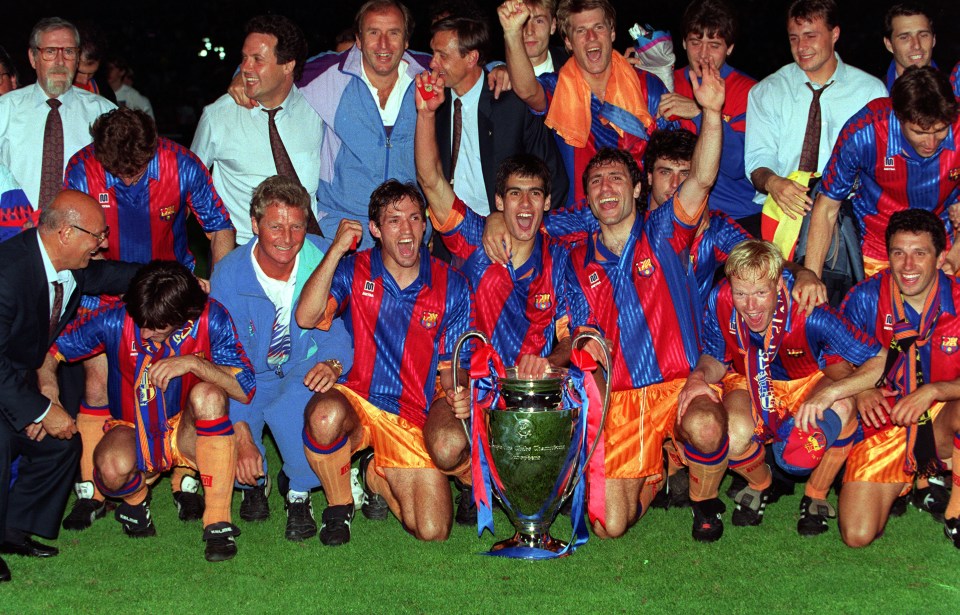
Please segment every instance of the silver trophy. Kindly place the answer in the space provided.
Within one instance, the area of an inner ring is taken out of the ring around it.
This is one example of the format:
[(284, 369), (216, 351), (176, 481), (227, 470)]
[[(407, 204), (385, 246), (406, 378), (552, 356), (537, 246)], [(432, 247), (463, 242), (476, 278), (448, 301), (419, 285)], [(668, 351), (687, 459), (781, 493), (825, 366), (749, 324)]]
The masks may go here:
[[(541, 549), (557, 553), (566, 548), (568, 544), (551, 536), (549, 530), (562, 505), (574, 492), (601, 438), (609, 404), (609, 386), (606, 387), (599, 429), (585, 456), (581, 447), (585, 433), (575, 440), (575, 422), (579, 420), (580, 407), (564, 404), (564, 391), (573, 388), (567, 369), (551, 368), (541, 379), (520, 378), (515, 367), (505, 369), (505, 376), (494, 379), (505, 407), (473, 411), (472, 421), (485, 421), (491, 464), (499, 478), (499, 485), (493, 484), (493, 491), (517, 532), (513, 537), (494, 544), (491, 553), (509, 548)], [(486, 335), (474, 330), (466, 333), (458, 339), (453, 356), (454, 365), (459, 365), (459, 354), (463, 344), (471, 337), (477, 337), (489, 344)], [(597, 341), (603, 349), (607, 366), (612, 363), (604, 340), (595, 333), (585, 332), (575, 336), (573, 347), (587, 338)]]

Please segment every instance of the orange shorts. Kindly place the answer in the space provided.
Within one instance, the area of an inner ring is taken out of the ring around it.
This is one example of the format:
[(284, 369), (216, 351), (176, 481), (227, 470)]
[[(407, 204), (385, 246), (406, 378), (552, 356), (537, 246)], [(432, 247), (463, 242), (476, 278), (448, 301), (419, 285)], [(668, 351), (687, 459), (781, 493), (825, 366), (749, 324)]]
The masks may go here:
[[(781, 417), (792, 415), (795, 411), (812, 393), (824, 375), (820, 370), (806, 377), (788, 381), (774, 380), (773, 386), (776, 408)], [(738, 373), (728, 373), (722, 381), (724, 393), (736, 390), (748, 390), (746, 377)]]
[(866, 279), (881, 271), (889, 267), (889, 261), (885, 259), (883, 260), (876, 259), (866, 256), (863, 257), (864, 265), (864, 275)]
[(362, 425), (363, 436), (362, 441), (352, 452), (373, 446), (376, 468), (436, 468), (426, 449), (422, 430), (401, 417), (382, 410), (345, 386), (336, 383), (335, 388), (344, 395), (356, 413)]
[[(196, 463), (184, 456), (178, 447), (178, 438), (181, 422), (182, 412), (181, 412), (168, 419), (167, 423), (172, 429), (165, 434), (165, 440), (168, 440), (171, 451), (172, 466), (183, 466), (188, 467), (194, 470), (198, 469)], [(108, 432), (115, 427), (120, 426), (124, 426), (136, 430), (135, 426), (132, 422), (116, 419), (107, 419), (104, 424), (104, 432)]]
[(663, 470), (662, 446), (665, 438), (672, 435), (677, 413), (678, 396), (687, 379), (677, 379), (672, 381), (650, 385), (646, 387), (611, 393), (607, 420), (604, 427), (605, 473), (607, 479), (635, 479), (647, 477), (658, 479)]
[[(912, 483), (913, 476), (904, 471), (907, 443), (905, 427), (895, 426), (884, 431), (877, 433), (858, 443), (853, 447), (847, 459), (843, 482), (902, 483)], [(931, 417), (936, 418), (944, 404), (940, 401), (931, 408)]]

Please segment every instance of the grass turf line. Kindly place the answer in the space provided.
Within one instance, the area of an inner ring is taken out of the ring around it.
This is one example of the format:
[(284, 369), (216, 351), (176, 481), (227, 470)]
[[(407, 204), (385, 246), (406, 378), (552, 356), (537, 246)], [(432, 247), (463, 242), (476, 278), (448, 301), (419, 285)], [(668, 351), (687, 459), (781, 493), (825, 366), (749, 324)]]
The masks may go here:
[[(394, 518), (374, 523), (357, 514), (349, 545), (325, 549), (316, 538), (299, 544), (283, 540), (285, 517), (280, 496), (274, 491), (270, 497), (272, 517), (264, 523), (247, 523), (238, 519), (239, 496), (234, 498), (234, 519), (242, 531), (235, 560), (218, 564), (204, 562), (200, 523), (180, 523), (170, 493), (168, 479), (155, 486), (152, 506), (158, 537), (137, 540), (126, 537), (110, 515), (81, 533), (63, 531), (56, 543), (62, 555), (48, 560), (6, 556), (15, 581), (0, 586), (0, 613), (120, 612), (367, 613), (488, 612), (494, 609), (507, 613), (634, 612), (757, 613), (866, 613), (879, 610), (898, 613), (960, 613), (960, 553), (942, 536), (942, 526), (911, 507), (903, 518), (890, 520), (884, 537), (868, 549), (852, 550), (842, 544), (834, 521), (828, 534), (808, 540), (795, 533), (799, 493), (768, 507), (761, 527), (739, 528), (728, 522), (733, 505), (729, 501), (724, 538), (711, 546), (695, 543), (690, 536), (690, 510), (652, 511), (621, 539), (609, 541), (591, 540), (568, 559), (543, 562), (526, 562), (477, 555), (513, 532), (503, 513), (496, 513), (497, 536), (477, 538), (475, 529), (456, 526), (445, 543), (420, 543), (405, 533)], [(569, 520), (560, 517), (551, 532), (562, 540), (569, 536)], [(267, 446), (271, 473), (279, 467), (275, 448)], [(326, 502), (320, 492), (312, 496), (317, 518)]]

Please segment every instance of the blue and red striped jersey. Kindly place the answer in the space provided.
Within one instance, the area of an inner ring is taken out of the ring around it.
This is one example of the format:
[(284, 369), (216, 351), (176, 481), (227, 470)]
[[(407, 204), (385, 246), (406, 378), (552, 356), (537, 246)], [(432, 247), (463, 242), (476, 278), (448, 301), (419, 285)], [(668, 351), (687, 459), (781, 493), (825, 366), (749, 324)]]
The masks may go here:
[(186, 223), (187, 209), (191, 210), (206, 233), (233, 228), (227, 210), (215, 190), (207, 169), (191, 151), (168, 139), (160, 137), (156, 154), (149, 162), (143, 179), (128, 187), (121, 179), (109, 173), (96, 158), (93, 143), (85, 147), (71, 157), (65, 172), (65, 187), (87, 193), (100, 203), (111, 232), (105, 254), (108, 259), (145, 263), (155, 259), (176, 260), (193, 270), (195, 257), (189, 251)]
[[(925, 382), (949, 381), (960, 377), (960, 355), (956, 354), (960, 348), (960, 318), (957, 313), (957, 306), (960, 301), (960, 284), (954, 276), (939, 272), (940, 312), (929, 343), (918, 347)], [(890, 270), (886, 269), (861, 282), (850, 291), (841, 306), (841, 312), (852, 324), (873, 336), (885, 347), (889, 347), (893, 336), (893, 329), (896, 322), (892, 298), (895, 286)], [(912, 325), (918, 328), (921, 314), (904, 301), (905, 314)], [(897, 386), (902, 389), (902, 383)]]
[(601, 232), (594, 232), (571, 252), (567, 273), (568, 301), (571, 329), (575, 331), (582, 327), (592, 327), (612, 342), (612, 390), (619, 391), (632, 389), (687, 376), (699, 355), (696, 286), (690, 265), (690, 249), (699, 219), (687, 220), (679, 204), (671, 200), (652, 212), (637, 217), (620, 257), (603, 246)]
[(437, 229), (449, 251), (464, 262), (460, 268), (470, 283), (474, 293), (475, 327), (489, 337), (494, 348), (506, 366), (516, 365), (520, 356), (529, 354), (546, 357), (553, 351), (555, 333), (559, 339), (568, 335), (564, 275), (568, 258), (567, 248), (542, 233), (536, 235), (533, 251), (524, 265), (515, 269), (511, 263), (505, 267), (491, 262), (481, 244), (485, 218), (474, 212), (457, 197), (445, 224)]
[(111, 418), (133, 422), (138, 406), (138, 399), (148, 399), (158, 394), (163, 396), (167, 416), (173, 416), (181, 410), (191, 387), (198, 381), (195, 375), (189, 374), (171, 380), (165, 392), (161, 392), (149, 382), (138, 378), (139, 368), (147, 356), (153, 363), (167, 357), (197, 355), (231, 371), (249, 399), (255, 394), (256, 383), (254, 372), (241, 344), (232, 320), (224, 307), (214, 299), (209, 299), (200, 318), (189, 321), (175, 331), (160, 345), (141, 338), (140, 329), (127, 313), (124, 304), (120, 303), (94, 311), (72, 321), (60, 336), (50, 351), (63, 361), (78, 361), (100, 354), (105, 354), (108, 362), (108, 390)]
[[(774, 380), (788, 381), (806, 377), (828, 365), (844, 359), (857, 366), (880, 353), (880, 345), (868, 335), (856, 330), (852, 324), (826, 305), (816, 307), (810, 316), (791, 298), (784, 337), (775, 356), (770, 360), (770, 373)], [(745, 375), (745, 354), (741, 352), (737, 336), (732, 293), (728, 280), (724, 279), (711, 293), (704, 318), (702, 339), (704, 353), (726, 364), (731, 364), (737, 373)], [(789, 296), (795, 280), (790, 272), (784, 270), (782, 278)], [(763, 347), (763, 334), (750, 331), (750, 342), (753, 347)]]
[[(716, 270), (725, 263), (730, 251), (740, 242), (750, 238), (749, 234), (732, 218), (718, 211), (709, 211), (709, 227), (697, 231), (691, 250), (691, 259), (700, 301), (695, 313), (701, 314), (713, 285)], [(589, 234), (600, 231), (599, 223), (586, 202), (583, 201), (573, 206), (551, 211), (544, 217), (544, 227), (551, 236), (570, 245), (582, 242)]]
[(702, 313), (703, 308), (707, 303), (710, 293), (713, 288), (717, 269), (723, 266), (733, 248), (743, 241), (751, 238), (749, 234), (734, 220), (730, 216), (718, 211), (710, 211), (709, 226), (701, 232), (696, 235), (692, 248), (692, 264), (698, 290), (699, 304), (697, 314)]
[(852, 202), (861, 233), (864, 256), (884, 261), (887, 257), (884, 234), (891, 214), (910, 208), (926, 209), (946, 219), (945, 207), (955, 202), (960, 194), (960, 117), (955, 121), (935, 154), (928, 158), (919, 156), (903, 135), (901, 123), (894, 114), (890, 98), (873, 100), (846, 123), (838, 138), (819, 185), (820, 190), (831, 199), (842, 200), (853, 190)]
[(953, 87), (954, 95), (960, 100), (960, 61), (954, 67), (951, 73), (950, 78), (951, 83)]
[(342, 259), (335, 272), (326, 311), (319, 327), (327, 329), (335, 316), (342, 316), (354, 343), (353, 366), (339, 381), (382, 410), (396, 414), (422, 429), (433, 398), (439, 361), (450, 359), (458, 337), (470, 329), (471, 305), (469, 284), (463, 275), (438, 259), (430, 257), (426, 248), (421, 248), (419, 276), (413, 283), (401, 290), (383, 263), (381, 249), (377, 247)]
[[(762, 205), (753, 202), (756, 192), (745, 171), (744, 160), (744, 140), (748, 93), (757, 81), (727, 64), (723, 64), (720, 72), (725, 81), (725, 101), (722, 109), (723, 129), (723, 141), (720, 166), (716, 182), (711, 191), (708, 203), (711, 210), (720, 211), (737, 219), (759, 213)], [(674, 92), (694, 100), (688, 67), (674, 71)], [(701, 119), (699, 115), (691, 120), (679, 119), (679, 126), (699, 135)]]
[[(604, 103), (592, 94), (590, 103), (591, 121), (590, 135), (586, 148), (575, 148), (553, 133), (570, 183), (566, 204), (555, 203), (554, 206), (566, 205), (580, 201), (585, 197), (581, 180), (584, 171), (590, 159), (603, 147), (611, 147), (626, 150), (632, 155), (641, 169), (643, 156), (649, 136), (643, 124), (634, 118), (633, 126), (628, 124), (629, 119), (634, 117), (623, 110)], [(651, 73), (635, 68), (640, 83), (641, 91), (651, 116), (656, 118), (661, 96), (669, 92), (660, 79)], [(552, 102), (560, 71), (541, 74), (537, 79), (543, 87), (547, 100), (547, 108)], [(622, 137), (604, 120), (611, 119), (625, 131)], [(675, 127), (675, 124), (658, 117), (657, 128)]]

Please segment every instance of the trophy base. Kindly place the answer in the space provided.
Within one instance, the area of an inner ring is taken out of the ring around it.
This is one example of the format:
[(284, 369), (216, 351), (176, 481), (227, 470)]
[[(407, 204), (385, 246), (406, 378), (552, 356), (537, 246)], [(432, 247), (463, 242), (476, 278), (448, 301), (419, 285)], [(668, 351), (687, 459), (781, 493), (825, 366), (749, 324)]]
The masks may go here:
[[(552, 537), (549, 533), (537, 534), (527, 534), (518, 532), (511, 538), (497, 542), (490, 550), (489, 555), (496, 555), (526, 559), (544, 559), (545, 553), (557, 554), (567, 547), (567, 543)], [(570, 552), (557, 556), (566, 557)]]

